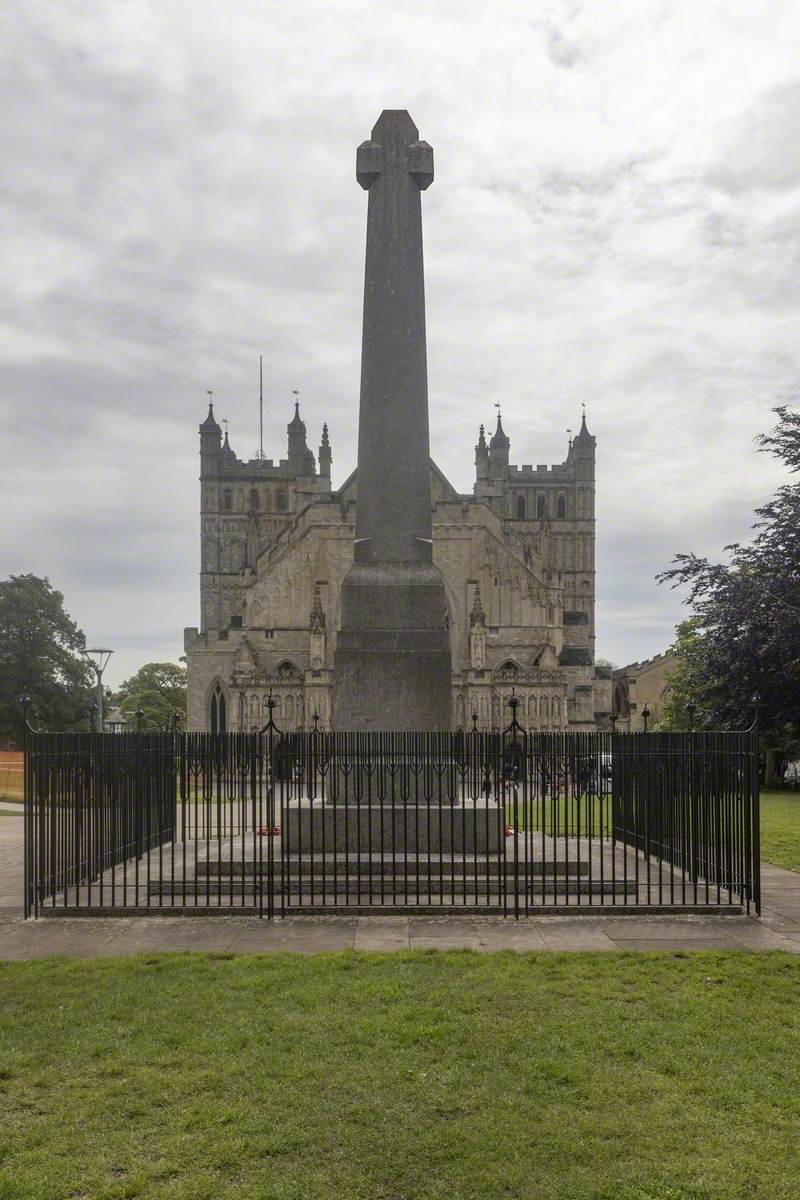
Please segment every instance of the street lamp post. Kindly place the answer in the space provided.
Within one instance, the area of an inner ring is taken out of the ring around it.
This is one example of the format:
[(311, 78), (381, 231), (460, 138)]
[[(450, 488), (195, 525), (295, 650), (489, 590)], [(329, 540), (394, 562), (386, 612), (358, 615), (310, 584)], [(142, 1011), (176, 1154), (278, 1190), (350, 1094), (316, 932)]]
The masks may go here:
[(82, 651), (95, 672), (96, 680), (96, 703), (92, 706), (95, 728), (96, 732), (102, 733), (104, 716), (104, 697), (102, 681), (103, 673), (107, 666), (113, 650), (105, 648), (90, 648)]

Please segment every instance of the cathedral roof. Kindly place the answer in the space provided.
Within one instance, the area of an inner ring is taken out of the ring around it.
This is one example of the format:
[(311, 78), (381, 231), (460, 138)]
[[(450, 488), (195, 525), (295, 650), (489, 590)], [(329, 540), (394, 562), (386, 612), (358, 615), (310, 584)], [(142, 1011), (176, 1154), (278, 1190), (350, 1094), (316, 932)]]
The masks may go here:
[(221, 432), (221, 428), (215, 419), (213, 409), (213, 401), (209, 405), (209, 410), (206, 418), (199, 428), (204, 432)]
[(498, 411), (497, 427), (495, 432), (490, 441), (490, 449), (503, 448), (509, 448), (510, 444), (510, 440), (503, 429), (500, 414)]
[[(431, 457), (430, 464), (432, 476), (440, 482), (448, 500), (454, 501), (465, 500), (471, 500), (473, 496), (461, 496)], [(357, 479), (357, 468), (354, 469), (342, 484), (332, 495), (341, 498)]]

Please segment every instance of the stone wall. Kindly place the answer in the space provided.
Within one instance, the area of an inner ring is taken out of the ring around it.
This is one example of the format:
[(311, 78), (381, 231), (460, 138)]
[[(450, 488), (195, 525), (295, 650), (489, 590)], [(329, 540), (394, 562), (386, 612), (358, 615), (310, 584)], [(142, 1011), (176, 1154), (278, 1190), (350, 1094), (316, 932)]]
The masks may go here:
[(675, 668), (677, 660), (675, 653), (669, 650), (649, 659), (627, 665), (614, 671), (612, 681), (614, 710), (617, 714), (616, 727), (621, 730), (635, 731), (643, 728), (642, 712), (646, 704), (650, 713), (648, 727), (652, 729), (662, 716), (664, 703), (669, 687), (668, 675)]
[[(475, 712), (480, 728), (503, 727), (511, 717), (507, 702), (513, 688), (520, 701), (518, 720), (531, 728), (594, 729), (596, 705), (606, 700), (594, 677), (594, 441), (587, 433), (581, 446), (576, 438), (565, 463), (553, 468), (494, 467), (492, 480), (482, 480), (480, 466), (474, 495), (460, 495), (432, 462), (431, 489), (434, 559), (444, 578), (449, 609), (454, 726), (469, 727)], [(292, 474), (291, 460), (241, 463), (211, 427), (201, 427), (201, 626), (184, 632), (189, 680), (189, 729), (207, 728), (211, 692), (218, 686), (225, 695), (228, 727), (259, 728), (264, 721), (264, 702), (270, 690), (279, 703), (274, 719), (284, 728), (309, 727), (315, 712), (324, 728), (330, 720), (333, 658), (339, 624), (341, 583), (352, 561), (357, 480), (354, 473), (336, 493), (330, 490), (330, 477)], [(295, 444), (295, 460), (308, 470), (308, 457)], [(285, 496), (286, 509), (276, 510), (278, 491)]]

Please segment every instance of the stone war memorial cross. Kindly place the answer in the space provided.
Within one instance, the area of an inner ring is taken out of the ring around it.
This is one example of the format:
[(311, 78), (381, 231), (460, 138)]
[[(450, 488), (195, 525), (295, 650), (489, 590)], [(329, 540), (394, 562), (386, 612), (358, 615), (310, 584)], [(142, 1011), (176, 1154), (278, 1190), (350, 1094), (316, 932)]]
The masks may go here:
[(334, 665), (333, 728), (341, 730), (451, 730), (451, 662), (444, 581), (433, 559), (421, 193), (433, 181), (433, 152), (405, 110), (385, 110), (357, 153), (356, 180), (369, 192), (366, 249), (354, 560), (342, 586), (341, 619)]

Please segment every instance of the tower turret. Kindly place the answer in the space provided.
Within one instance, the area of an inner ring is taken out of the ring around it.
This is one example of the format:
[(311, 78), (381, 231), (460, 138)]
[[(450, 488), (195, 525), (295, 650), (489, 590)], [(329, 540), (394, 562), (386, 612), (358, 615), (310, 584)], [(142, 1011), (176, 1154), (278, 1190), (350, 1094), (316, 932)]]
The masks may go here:
[(321, 477), (330, 478), (332, 457), (327, 423), (323, 423), (321, 443), (319, 449), (319, 473)]
[(504, 475), (509, 464), (509, 458), (510, 440), (503, 430), (500, 413), (498, 410), (497, 428), (489, 444), (489, 453), (490, 473), (493, 478)]
[(485, 436), (485, 429), (483, 424), (480, 425), (478, 442), (475, 448), (476, 480), (480, 482), (488, 480), (489, 476), (489, 453)]
[(236, 455), (230, 445), (228, 432), (226, 429), (224, 436), (222, 447), (219, 453), (221, 463), (230, 464), (236, 462)]
[(585, 479), (594, 479), (596, 438), (589, 433), (584, 412), (582, 416), (581, 426), (578, 434), (572, 441), (571, 456), (578, 465), (578, 477)]
[(210, 402), (207, 418), (199, 425), (201, 462), (201, 476), (213, 474), (217, 474), (218, 460), (221, 448), (221, 435), (222, 431), (214, 416), (213, 407), (213, 402)]
[(299, 402), (295, 401), (295, 415), (287, 426), (288, 440), (288, 463), (290, 471), (298, 475), (308, 476), (315, 474), (315, 459), (313, 454), (307, 446), (306, 435), (306, 427), (299, 414)]

